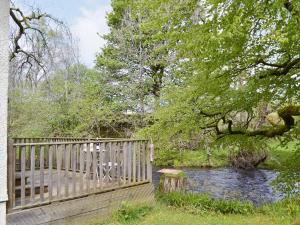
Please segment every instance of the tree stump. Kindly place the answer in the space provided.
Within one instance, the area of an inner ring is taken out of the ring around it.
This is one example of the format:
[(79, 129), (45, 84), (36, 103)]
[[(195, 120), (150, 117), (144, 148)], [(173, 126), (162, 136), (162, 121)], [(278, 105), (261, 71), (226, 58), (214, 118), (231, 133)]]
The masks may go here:
[(160, 184), (159, 188), (160, 192), (164, 193), (177, 192), (184, 192), (185, 190), (187, 178), (182, 170), (168, 169), (164, 169), (157, 171), (160, 172), (162, 174), (160, 178)]

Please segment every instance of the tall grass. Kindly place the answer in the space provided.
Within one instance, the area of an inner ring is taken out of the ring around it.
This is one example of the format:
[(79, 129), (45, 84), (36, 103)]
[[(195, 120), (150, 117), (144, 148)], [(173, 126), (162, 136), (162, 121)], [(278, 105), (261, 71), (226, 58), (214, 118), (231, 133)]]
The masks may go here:
[(255, 212), (255, 206), (250, 202), (243, 202), (235, 200), (214, 199), (206, 195), (188, 193), (184, 194), (176, 192), (165, 194), (158, 194), (158, 199), (162, 202), (166, 204), (171, 206), (183, 208), (193, 213), (197, 213), (214, 212), (225, 214), (247, 214)]

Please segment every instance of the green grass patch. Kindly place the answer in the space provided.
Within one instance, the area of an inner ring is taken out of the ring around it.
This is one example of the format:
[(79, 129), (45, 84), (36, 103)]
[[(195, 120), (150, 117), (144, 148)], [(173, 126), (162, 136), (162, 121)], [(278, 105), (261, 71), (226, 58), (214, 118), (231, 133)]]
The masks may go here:
[[(256, 211), (252, 213), (242, 214), (226, 214), (213, 212), (209, 211), (202, 213), (191, 213), (187, 211), (182, 207), (173, 207), (161, 202), (155, 205), (150, 211), (146, 210), (146, 212), (138, 208), (142, 206), (131, 206), (129, 212), (126, 208), (126, 215), (131, 214), (133, 210), (135, 215), (136, 215), (136, 212), (141, 212), (141, 215), (139, 216), (133, 216), (134, 219), (128, 219), (132, 216), (124, 218), (124, 212), (121, 213), (121, 220), (119, 216), (121, 212), (117, 212), (113, 218), (102, 225), (255, 225), (291, 225), (293, 221), (295, 221), (297, 217), (295, 216), (291, 216), (287, 214), (282, 214), (280, 210), (279, 213), (270, 213), (271, 209), (265, 208), (265, 211), (261, 212)], [(278, 211), (278, 209), (282, 210), (283, 205), (282, 207), (279, 203), (278, 206), (274, 206)], [(99, 223), (94, 225), (100, 225)], [(271, 210), (276, 210), (274, 208)]]
[(199, 214), (210, 212), (220, 213), (225, 214), (249, 214), (254, 212), (255, 208), (253, 204), (249, 202), (244, 202), (233, 200), (214, 199), (206, 195), (188, 193), (184, 194), (176, 192), (166, 194), (158, 194), (158, 199), (162, 202), (170, 206), (183, 209), (189, 212)]

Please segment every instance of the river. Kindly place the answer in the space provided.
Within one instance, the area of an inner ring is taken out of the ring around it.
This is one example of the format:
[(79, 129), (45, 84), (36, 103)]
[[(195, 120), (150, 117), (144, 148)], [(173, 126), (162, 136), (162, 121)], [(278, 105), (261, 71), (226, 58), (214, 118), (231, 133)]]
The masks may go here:
[[(235, 199), (245, 201), (251, 201), (256, 205), (260, 205), (266, 203), (274, 202), (282, 198), (281, 193), (274, 193), (271, 183), (276, 177), (278, 173), (274, 171), (261, 169), (245, 170), (230, 168), (204, 169), (192, 169), (183, 169), (187, 176), (188, 180), (187, 190), (185, 191), (196, 193), (204, 193), (209, 195), (214, 198), (225, 199)], [(159, 183), (159, 173), (156, 172), (160, 169), (159, 168), (153, 168), (153, 181), (155, 186), (157, 187)]]

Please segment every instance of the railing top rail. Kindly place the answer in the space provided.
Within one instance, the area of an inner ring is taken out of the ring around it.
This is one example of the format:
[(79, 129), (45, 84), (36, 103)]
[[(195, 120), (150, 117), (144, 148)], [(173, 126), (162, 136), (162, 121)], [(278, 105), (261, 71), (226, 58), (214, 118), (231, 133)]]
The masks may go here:
[(151, 141), (148, 139), (112, 139), (110, 140), (94, 140), (76, 141), (71, 141), (65, 142), (67, 141), (61, 142), (49, 142), (31, 143), (14, 143), (13, 146), (26, 146), (43, 145), (56, 145), (73, 144), (81, 144), (98, 143), (103, 143), (120, 142), (128, 142), (145, 141)]
[(118, 139), (125, 139), (123, 138), (100, 138), (102, 137), (98, 138), (89, 138), (73, 137), (13, 137), (10, 139), (75, 139), (90, 140), (103, 140), (101, 139), (105, 140)]

